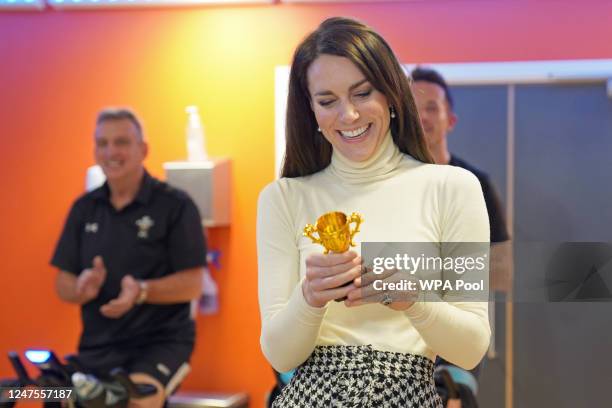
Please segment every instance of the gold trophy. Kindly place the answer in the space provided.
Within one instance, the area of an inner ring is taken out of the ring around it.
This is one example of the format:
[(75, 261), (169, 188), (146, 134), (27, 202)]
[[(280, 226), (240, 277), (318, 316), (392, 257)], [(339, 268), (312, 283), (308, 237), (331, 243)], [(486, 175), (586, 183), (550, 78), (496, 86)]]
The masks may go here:
[[(348, 218), (346, 214), (340, 212), (330, 212), (321, 216), (317, 219), (316, 226), (308, 223), (304, 228), (303, 235), (309, 238), (315, 243), (322, 245), (325, 249), (324, 254), (331, 252), (340, 253), (347, 251), (351, 246), (355, 246), (353, 239), (358, 232), (363, 219), (361, 215), (357, 213), (352, 213)], [(350, 223), (356, 223), (351, 232)], [(318, 238), (313, 235), (318, 233)]]

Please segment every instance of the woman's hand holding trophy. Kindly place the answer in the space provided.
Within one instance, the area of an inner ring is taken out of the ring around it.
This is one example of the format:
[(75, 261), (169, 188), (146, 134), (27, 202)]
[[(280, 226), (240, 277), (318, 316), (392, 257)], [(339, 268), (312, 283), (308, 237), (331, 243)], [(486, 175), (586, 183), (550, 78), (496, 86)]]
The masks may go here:
[[(358, 214), (354, 213), (349, 217), (340, 212), (330, 212), (318, 218), (316, 226), (309, 224), (304, 228), (304, 236), (308, 237), (314, 242), (322, 245), (325, 249), (324, 254), (312, 254), (306, 258), (306, 276), (302, 286), (303, 293), (307, 303), (314, 307), (324, 307), (330, 300), (344, 299), (350, 291), (355, 290), (356, 286), (352, 282), (361, 275), (362, 263), (361, 257), (353, 251), (348, 251), (350, 246), (354, 246), (353, 237), (358, 231), (363, 218)], [(355, 223), (353, 230), (349, 229), (351, 223)], [(318, 237), (313, 236), (316, 232)]]
[[(341, 212), (330, 212), (319, 217), (315, 225), (309, 224), (304, 227), (304, 235), (325, 248), (324, 254), (312, 254), (306, 258), (306, 276), (302, 288), (305, 299), (312, 307), (324, 307), (330, 300), (345, 301), (346, 306), (350, 307), (370, 303), (380, 303), (395, 310), (405, 310), (412, 306), (417, 295), (417, 291), (382, 290), (375, 288), (374, 282), (396, 283), (405, 279), (404, 274), (399, 274), (395, 269), (386, 271), (381, 274), (375, 274), (362, 265), (362, 258), (353, 251), (349, 251), (350, 246), (355, 246), (353, 239), (358, 232), (363, 219), (360, 214), (352, 213), (350, 217)], [(355, 223), (354, 229), (350, 228), (350, 223)]]
[[(348, 293), (345, 304), (349, 307), (372, 303), (379, 303), (392, 309), (398, 311), (404, 311), (410, 308), (415, 302), (419, 292), (413, 275), (396, 269), (389, 269), (379, 274), (374, 273), (370, 268), (363, 268), (363, 274), (352, 283), (357, 287)], [(409, 281), (414, 282), (414, 285), (408, 286)]]
[(303, 293), (307, 303), (314, 307), (324, 307), (329, 301), (346, 298), (347, 294), (357, 288), (352, 282), (361, 275), (361, 257), (356, 254), (353, 250), (342, 253), (316, 254), (310, 255), (306, 260), (306, 276), (302, 286)]

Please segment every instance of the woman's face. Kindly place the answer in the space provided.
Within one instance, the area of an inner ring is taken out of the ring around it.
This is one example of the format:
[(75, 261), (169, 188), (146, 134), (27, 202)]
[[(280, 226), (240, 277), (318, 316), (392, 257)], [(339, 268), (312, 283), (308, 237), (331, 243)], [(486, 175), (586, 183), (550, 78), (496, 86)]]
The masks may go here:
[(345, 157), (352, 161), (361, 162), (369, 159), (381, 144), (390, 125), (390, 116), (389, 105), (385, 96), (370, 84), (360, 70), (347, 58), (325, 54), (322, 54), (312, 62), (307, 72), (307, 78), (312, 108), (321, 131), (326, 139)]

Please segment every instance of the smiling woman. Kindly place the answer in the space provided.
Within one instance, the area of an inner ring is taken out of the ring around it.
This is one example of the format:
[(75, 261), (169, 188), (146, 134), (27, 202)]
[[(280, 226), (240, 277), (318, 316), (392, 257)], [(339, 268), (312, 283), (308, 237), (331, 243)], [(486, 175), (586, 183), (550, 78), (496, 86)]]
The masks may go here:
[(312, 63), (308, 71), (309, 92), (312, 96), (312, 108), (319, 126), (319, 130), (334, 149), (349, 159), (357, 162), (361, 162), (370, 158), (381, 144), (389, 126), (391, 107), (382, 93), (374, 88), (354, 64), (347, 58), (323, 54)]
[[(364, 266), (359, 249), (325, 254), (302, 233), (302, 227), (326, 212), (362, 213), (364, 221), (354, 242), (487, 242), (489, 235), (487, 214), (479, 183), (474, 176), (460, 168), (434, 165), (430, 158), (406, 75), (385, 40), (365, 24), (345, 18), (328, 18), (297, 47), (291, 68), (286, 121), (286, 151), (281, 178), (268, 186), (260, 193), (257, 226), (262, 352), (277, 371), (283, 372), (298, 368), (294, 378), (273, 403), (274, 407), (325, 407), (329, 406), (394, 407), (442, 407), (433, 382), (433, 362), (438, 354), (464, 368), (474, 367), (485, 353), (490, 333), (486, 302), (430, 301), (415, 296), (399, 298), (389, 290), (372, 291), (372, 280), (362, 277)], [(380, 279), (394, 281), (394, 272), (388, 269)]]
[[(290, 73), (286, 123), (286, 154), (282, 171), (284, 177), (304, 176), (324, 169), (331, 161), (332, 145), (346, 154), (354, 150), (343, 148), (345, 142), (367, 130), (368, 143), (356, 143), (354, 151), (360, 161), (368, 159), (382, 142), (382, 136), (391, 128), (393, 140), (401, 152), (409, 154), (418, 160), (429, 163), (433, 162), (426, 147), (414, 100), (405, 74), (386, 41), (377, 33), (368, 27), (349, 19), (333, 18), (324, 22), (318, 30), (309, 35), (295, 51)], [(336, 139), (343, 136), (339, 131), (344, 131), (344, 139)], [(378, 143), (370, 141), (372, 135)], [(392, 114), (397, 120), (390, 121)], [(321, 131), (325, 137), (321, 138)]]

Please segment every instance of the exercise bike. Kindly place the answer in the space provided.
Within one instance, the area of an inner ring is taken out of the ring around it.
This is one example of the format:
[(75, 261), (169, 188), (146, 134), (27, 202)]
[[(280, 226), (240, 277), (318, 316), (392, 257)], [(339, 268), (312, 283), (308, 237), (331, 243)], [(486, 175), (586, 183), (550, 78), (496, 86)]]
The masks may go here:
[(35, 379), (31, 379), (17, 352), (9, 352), (8, 357), (17, 376), (12, 378), (0, 380), (0, 408), (11, 408), (23, 398), (42, 400), (43, 408), (58, 408), (62, 407), (85, 408), (127, 408), (129, 400), (133, 398), (142, 398), (153, 395), (157, 392), (156, 387), (150, 384), (144, 384), (134, 383), (122, 368), (113, 369), (105, 378), (98, 378), (89, 372), (80, 363), (77, 356), (71, 355), (65, 357), (65, 363), (61, 362), (51, 350), (29, 350), (25, 352), (25, 358), (40, 370), (40, 375)]

